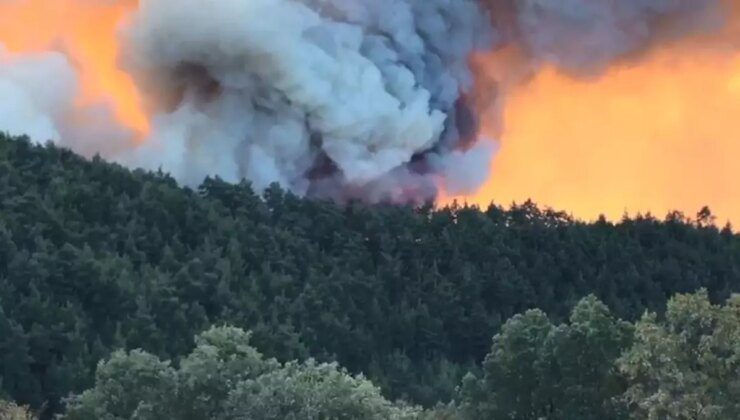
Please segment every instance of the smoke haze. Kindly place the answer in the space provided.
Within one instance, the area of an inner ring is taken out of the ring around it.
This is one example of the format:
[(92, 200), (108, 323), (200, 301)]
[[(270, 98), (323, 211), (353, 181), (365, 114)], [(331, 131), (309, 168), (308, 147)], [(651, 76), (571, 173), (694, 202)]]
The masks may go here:
[(0, 103), (0, 128), (13, 135), (28, 135), (32, 140), (42, 142), (47, 140), (60, 141), (61, 137), (57, 124), (71, 108), (77, 87), (76, 73), (65, 56), (59, 53), (13, 54), (9, 52), (0, 43), (0, 95), (3, 99)]
[(137, 139), (132, 128), (120, 122), (113, 107), (103, 102), (81, 106), (74, 100), (80, 93), (76, 64), (61, 52), (11, 53), (0, 49), (0, 93), (5, 99), (0, 106), (0, 128), (15, 134), (26, 133), (36, 142), (51, 140), (86, 154), (99, 153), (130, 165), (168, 171), (184, 183), (196, 184), (209, 174), (234, 182), (247, 178), (260, 190), (275, 182), (299, 194), (343, 199), (358, 198), (370, 201), (418, 202), (436, 198), (440, 188), (452, 194), (472, 193), (488, 179), (497, 140), (480, 135), (479, 117), (490, 111), (482, 96), (505, 102), (497, 82), (478, 84), (469, 64), (473, 55), (507, 47), (519, 49), (528, 70), (547, 63), (574, 74), (601, 72), (613, 62), (692, 32), (721, 28), (720, 1), (708, 0), (359, 0), (177, 0), (140, 0), (78, 0), (70, 2), (82, 8), (130, 7), (129, 15), (118, 31), (120, 67), (135, 80), (148, 121), (147, 128)]

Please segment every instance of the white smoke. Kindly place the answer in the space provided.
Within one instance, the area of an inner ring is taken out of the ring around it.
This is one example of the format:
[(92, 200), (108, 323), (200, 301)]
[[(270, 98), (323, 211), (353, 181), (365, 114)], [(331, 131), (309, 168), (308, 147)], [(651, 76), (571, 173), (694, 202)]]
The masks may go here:
[(77, 87), (77, 78), (74, 70), (65, 56), (58, 53), (48, 52), (29, 54), (14, 54), (9, 52), (0, 43), (0, 107), (0, 130), (13, 135), (26, 135), (35, 142), (61, 141), (60, 123), (68, 112), (72, 109)]
[[(125, 62), (155, 99), (176, 97), (174, 108), (161, 110), (155, 122), (152, 138), (138, 154), (149, 166), (161, 165), (181, 179), (196, 181), (206, 174), (216, 174), (227, 180), (249, 179), (260, 189), (275, 181), (299, 193), (307, 193), (318, 176), (359, 190), (409, 163), (413, 157), (439, 146), (442, 135), (456, 130), (451, 114), (461, 91), (471, 85), (472, 77), (466, 65), (467, 57), (480, 42), (490, 39), (488, 20), (476, 2), (463, 0), (410, 1), (244, 0), (180, 0), (176, 8), (168, 1), (143, 1), (127, 33)], [(315, 167), (321, 161), (330, 163), (325, 169)]]

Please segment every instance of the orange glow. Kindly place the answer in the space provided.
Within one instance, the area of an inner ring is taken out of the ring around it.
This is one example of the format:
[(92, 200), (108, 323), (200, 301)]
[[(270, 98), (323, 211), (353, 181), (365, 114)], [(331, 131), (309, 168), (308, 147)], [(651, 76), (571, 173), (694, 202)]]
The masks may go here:
[(0, 0), (0, 42), (11, 51), (18, 52), (54, 49), (65, 52), (79, 71), (81, 83), (81, 94), (77, 103), (84, 106), (103, 101), (111, 104), (118, 119), (142, 137), (147, 131), (149, 123), (141, 105), (140, 97), (130, 76), (117, 67), (118, 44), (116, 30), (128, 12), (138, 7), (138, 0), (99, 1), (81, 0)]
[[(692, 216), (704, 205), (709, 205), (720, 221), (730, 220), (740, 224), (740, 60), (739, 1), (732, 0), (728, 3), (735, 8), (729, 26), (722, 35), (685, 40), (653, 50), (637, 60), (618, 64), (596, 79), (572, 78), (551, 67), (542, 68), (531, 79), (512, 88), (505, 99), (500, 136), (501, 144), (489, 181), (475, 194), (456, 199), (485, 206), (492, 200), (501, 204), (532, 199), (539, 203), (571, 212), (579, 218), (592, 219), (602, 214), (617, 220), (625, 213), (649, 212), (661, 217), (671, 210), (680, 210)], [(508, 66), (510, 61), (492, 54), (481, 59), (483, 79), (500, 70), (495, 67)], [(492, 132), (491, 113), (483, 118), (490, 122), (483, 131)]]

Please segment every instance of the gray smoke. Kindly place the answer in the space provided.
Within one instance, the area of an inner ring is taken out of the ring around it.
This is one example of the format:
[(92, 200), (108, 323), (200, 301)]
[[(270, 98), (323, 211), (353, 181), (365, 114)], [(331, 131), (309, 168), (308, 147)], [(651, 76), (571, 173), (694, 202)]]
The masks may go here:
[(529, 70), (547, 61), (577, 75), (595, 74), (611, 63), (697, 29), (720, 28), (721, 0), (177, 0), (143, 0), (122, 33), (122, 66), (134, 76), (152, 112), (152, 132), (140, 148), (131, 148), (130, 133), (115, 124), (109, 108), (103, 105), (79, 109), (73, 106), (76, 89), (74, 69), (60, 53), (13, 55), (0, 51), (0, 130), (29, 134), (35, 141), (53, 140), (89, 155), (95, 151), (133, 166), (165, 169), (184, 183), (196, 184), (209, 174), (234, 182), (247, 178), (260, 190), (275, 182), (299, 194), (371, 201), (416, 202), (434, 198), (440, 186), (452, 193), (472, 192), (487, 179), (496, 145), (493, 139), (480, 139), (477, 122), (481, 98), (496, 97), (491, 92), (476, 92), (468, 60), (472, 53), (515, 44), (526, 56)]
[(639, 51), (662, 39), (685, 34), (703, 28), (717, 27), (721, 1), (715, 0), (521, 0), (516, 3), (516, 20), (518, 40), (537, 59), (554, 63), (569, 70), (599, 70), (617, 58)]
[[(493, 46), (494, 34), (485, 11), (473, 0), (373, 0), (249, 0), (180, 0), (175, 8), (170, 1), (143, 1), (127, 34), (125, 64), (136, 75), (159, 109), (151, 139), (137, 154), (136, 162), (163, 167), (185, 182), (197, 182), (210, 173), (234, 182), (245, 177), (262, 189), (275, 181), (300, 194), (364, 195), (371, 191), (381, 199), (385, 191), (389, 196), (413, 179), (416, 188), (433, 197), (434, 169), (448, 170), (446, 159), (464, 136), (475, 136), (475, 122), (455, 117), (464, 106), (459, 94), (471, 87), (473, 79), (466, 60), (472, 51)], [(419, 170), (409, 169), (413, 158), (427, 154), (435, 158), (418, 164)], [(465, 161), (463, 151), (454, 153), (454, 162)], [(480, 156), (471, 156), (473, 162), (481, 161)]]

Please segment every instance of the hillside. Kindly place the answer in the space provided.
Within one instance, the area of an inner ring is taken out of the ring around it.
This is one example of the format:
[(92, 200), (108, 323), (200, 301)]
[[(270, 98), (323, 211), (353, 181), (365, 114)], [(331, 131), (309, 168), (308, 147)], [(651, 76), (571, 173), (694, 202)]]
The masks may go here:
[(675, 213), (660, 221), (651, 217), (626, 218), (615, 224), (604, 221), (585, 223), (529, 203), (511, 207), (422, 209), (392, 206), (337, 205), (297, 197), (275, 186), (259, 196), (245, 183), (234, 185), (210, 178), (196, 189), (182, 188), (166, 174), (134, 171), (96, 159), (89, 161), (56, 146), (36, 146), (23, 139), (0, 137), (0, 350), (0, 394), (37, 407), (48, 401), (55, 412), (60, 398), (91, 386), (96, 364), (114, 350), (140, 348), (160, 358), (178, 359), (194, 349), (193, 337), (212, 326), (227, 324), (252, 331), (252, 343), (266, 355), (284, 361), (314, 357), (321, 361), (337, 361), (351, 372), (363, 372), (387, 394), (429, 406), (450, 399), (463, 374), (479, 365), (491, 347), (491, 338), (509, 317), (537, 306), (559, 322), (583, 296), (593, 293), (622, 318), (635, 321), (646, 309), (662, 312), (670, 295), (706, 288), (712, 301), (719, 302), (740, 290), (740, 238), (728, 229), (714, 228), (705, 212), (695, 222)]

